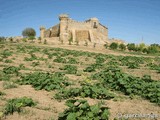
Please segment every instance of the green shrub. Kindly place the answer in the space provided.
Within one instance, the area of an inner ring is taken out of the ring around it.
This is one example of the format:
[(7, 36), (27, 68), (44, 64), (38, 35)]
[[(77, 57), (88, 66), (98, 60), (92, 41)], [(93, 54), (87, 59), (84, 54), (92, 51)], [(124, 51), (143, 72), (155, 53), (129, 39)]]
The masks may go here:
[(27, 42), (27, 38), (23, 38), (22, 40), (23, 42)]
[(90, 66), (86, 67), (83, 71), (86, 72), (95, 72), (96, 71), (94, 66)]
[(19, 69), (20, 71), (19, 67), (11, 66), (3, 68), (3, 72), (6, 74), (14, 74), (19, 75)]
[(37, 90), (46, 89), (44, 90), (50, 91), (55, 89), (59, 89), (66, 86), (70, 85), (70, 83), (65, 80), (67, 80), (67, 76), (66, 78), (63, 73), (53, 73), (55, 74), (48, 73), (38, 72), (34, 72), (36, 73), (32, 73), (27, 75), (21, 76), (21, 79), (18, 80), (17, 83), (26, 85), (31, 85)]
[(14, 61), (7, 59), (3, 62), (8, 63), (12, 63)]
[(78, 63), (76, 59), (71, 57), (69, 57), (68, 56), (67, 61), (66, 63), (71, 64), (77, 64)]
[(19, 68), (21, 69), (25, 69), (25, 68), (24, 64), (19, 64)]
[(36, 38), (33, 36), (29, 36), (28, 40), (29, 39), (30, 40), (34, 40)]
[(66, 89), (62, 89), (57, 93), (55, 94), (54, 98), (59, 100), (63, 99), (67, 99), (69, 98), (81, 96), (82, 97), (87, 97), (99, 99), (111, 99), (115, 97), (115, 95), (107, 90), (108, 89), (103, 86), (104, 85), (98, 84), (93, 85), (87, 84), (86, 84), (81, 87), (83, 88), (74, 88)]
[(30, 58), (26, 57), (23, 59), (26, 61), (30, 61), (37, 60), (38, 59), (36, 55), (32, 53), (30, 54)]
[(147, 53), (150, 54), (154, 54), (160, 52), (160, 48), (159, 45), (155, 44), (151, 44), (148, 48)]
[(5, 106), (5, 110), (4, 113), (5, 115), (12, 114), (15, 112), (19, 112), (18, 113), (22, 111), (22, 108), (27, 106), (31, 107), (36, 105), (36, 104), (31, 98), (23, 97), (21, 98), (17, 98), (8, 100)]
[(118, 43), (112, 42), (114, 43), (111, 43), (109, 47), (110, 47), (110, 49), (114, 50), (118, 48)]
[(98, 120), (109, 120), (109, 108), (107, 107), (102, 107), (102, 103), (100, 103), (90, 106), (86, 100), (71, 99), (66, 101), (66, 105), (69, 107), (63, 111), (65, 112), (59, 114), (58, 120), (93, 120), (91, 119)]
[(126, 50), (126, 45), (122, 44), (120, 44), (119, 47), (120, 50)]
[(104, 85), (106, 85), (106, 87), (111, 88), (111, 89), (120, 91), (126, 94), (127, 95), (131, 95), (129, 96), (136, 95), (141, 96), (143, 98), (150, 100), (150, 101), (155, 103), (159, 105), (160, 105), (160, 89), (159, 91), (160, 82), (152, 80), (151, 82), (148, 82), (148, 80), (143, 80), (144, 78), (135, 77), (122, 72), (118, 67), (113, 67), (109, 66), (109, 67), (102, 71), (94, 74), (92, 77), (92, 79), (101, 80)]
[(77, 66), (69, 65), (64, 65), (64, 67), (59, 69), (64, 70), (66, 71), (66, 74), (76, 74), (77, 72)]
[(133, 63), (135, 62), (132, 63), (131, 61), (128, 65), (128, 68), (131, 69), (136, 69), (140, 67), (138, 63)]
[(67, 63), (67, 60), (65, 58), (57, 56), (56, 59), (52, 60), (55, 62), (60, 63)]
[(6, 38), (2, 36), (0, 36), (0, 43), (2, 43), (6, 41)]
[(32, 62), (32, 65), (31, 66), (35, 67), (41, 64), (40, 63), (39, 61), (36, 62)]
[(8, 58), (6, 57), (12, 56), (13, 53), (9, 50), (7, 49), (5, 49), (2, 53), (3, 58)]
[(130, 50), (135, 51), (136, 49), (136, 45), (134, 43), (131, 43), (127, 44), (128, 51), (129, 50), (132, 51)]

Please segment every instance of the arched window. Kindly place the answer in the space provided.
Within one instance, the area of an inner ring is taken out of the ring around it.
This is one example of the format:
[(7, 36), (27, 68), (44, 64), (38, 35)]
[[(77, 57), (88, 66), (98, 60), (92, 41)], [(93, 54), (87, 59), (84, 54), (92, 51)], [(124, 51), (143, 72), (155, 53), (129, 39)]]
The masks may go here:
[(97, 28), (97, 24), (98, 23), (94, 22), (93, 28)]

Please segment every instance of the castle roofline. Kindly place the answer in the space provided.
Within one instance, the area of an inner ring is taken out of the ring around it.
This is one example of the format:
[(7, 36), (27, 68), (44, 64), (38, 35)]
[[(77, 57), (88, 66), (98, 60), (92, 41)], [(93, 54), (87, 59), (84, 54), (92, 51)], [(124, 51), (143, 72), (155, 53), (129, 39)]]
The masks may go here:
[(94, 17), (92, 18), (90, 18), (90, 20), (94, 20), (98, 21), (98, 18)]

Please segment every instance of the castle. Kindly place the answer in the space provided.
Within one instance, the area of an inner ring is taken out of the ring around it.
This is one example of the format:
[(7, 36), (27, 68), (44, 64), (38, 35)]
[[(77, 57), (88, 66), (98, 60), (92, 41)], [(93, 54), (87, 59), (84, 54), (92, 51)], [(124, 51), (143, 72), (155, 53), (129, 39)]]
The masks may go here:
[(71, 19), (67, 14), (62, 14), (60, 15), (59, 16), (59, 24), (56, 25), (48, 29), (47, 29), (44, 27), (40, 27), (40, 35), (41, 39), (47, 39), (51, 40), (55, 38), (58, 38), (58, 40), (64, 42), (68, 42), (70, 38), (71, 41), (72, 40), (73, 43), (79, 41), (77, 42), (86, 41), (93, 43), (105, 44), (108, 40), (108, 28), (101, 24), (97, 18), (90, 18), (90, 19), (83, 22), (79, 22)]

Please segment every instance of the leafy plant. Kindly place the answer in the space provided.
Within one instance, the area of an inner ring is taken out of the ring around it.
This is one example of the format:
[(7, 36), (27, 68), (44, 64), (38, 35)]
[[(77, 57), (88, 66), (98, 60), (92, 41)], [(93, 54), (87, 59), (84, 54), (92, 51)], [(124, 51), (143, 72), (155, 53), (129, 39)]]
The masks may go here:
[(6, 74), (16, 74), (18, 77), (19, 73), (19, 69), (20, 71), (19, 67), (11, 66), (3, 68), (3, 72)]
[(77, 66), (69, 65), (64, 65), (64, 67), (59, 69), (64, 70), (66, 71), (66, 74), (76, 74), (77, 72)]
[(119, 45), (119, 49), (122, 50), (126, 50), (126, 45), (122, 43)]
[(65, 58), (57, 56), (57, 58), (53, 60), (54, 62), (61, 63), (66, 63), (67, 61)]
[(92, 79), (102, 80), (105, 85), (110, 88), (115, 90), (120, 91), (126, 94), (127, 95), (137, 95), (147, 99), (151, 101), (151, 102), (158, 103), (156, 104), (160, 105), (160, 82), (158, 81), (149, 80), (151, 82), (148, 82), (148, 80), (143, 80), (144, 78), (144, 77), (142, 78), (134, 77), (125, 73), (124, 73), (118, 68), (113, 67), (109, 66), (109, 67), (102, 71), (93, 75), (92, 74)]
[(70, 99), (72, 100), (68, 100), (67, 99), (66, 104), (69, 108), (64, 111), (64, 112), (59, 114), (58, 120), (92, 120), (90, 119), (99, 120), (109, 120), (109, 109), (108, 107), (104, 107), (103, 108), (102, 103), (100, 103), (90, 106), (86, 100)]
[(7, 59), (3, 62), (8, 63), (12, 63), (14, 61)]
[(139, 68), (139, 64), (135, 63), (129, 63), (128, 68), (132, 69), (136, 69)]
[(8, 58), (6, 57), (12, 56), (13, 52), (9, 51), (11, 50), (6, 49), (0, 54), (4, 57), (2, 58)]
[(82, 71), (87, 72), (92, 72), (96, 71), (94, 66), (89, 66), (87, 67)]
[(23, 107), (29, 106), (30, 107), (37, 105), (36, 104), (31, 98), (23, 97), (21, 98), (16, 98), (8, 100), (7, 104), (6, 102), (4, 113), (5, 115), (12, 114), (15, 112), (21, 112)]
[(37, 56), (35, 54), (31, 53), (30, 55), (31, 57), (30, 58), (26, 57), (24, 59), (25, 61), (29, 61), (38, 60)]
[(118, 43), (112, 42), (114, 43), (111, 43), (109, 47), (110, 47), (110, 49), (114, 50), (118, 48)]
[(17, 81), (20, 84), (31, 85), (37, 90), (46, 89), (44, 90), (50, 91), (55, 89), (59, 89), (66, 86), (70, 85), (70, 83), (65, 80), (67, 80), (67, 76), (66, 78), (63, 73), (53, 73), (55, 74), (47, 73), (40, 72), (37, 72), (33, 73), (23, 76), (20, 77), (22, 78)]
[(99, 84), (92, 85), (88, 84), (84, 85), (83, 84), (82, 88), (74, 88), (66, 89), (62, 89), (57, 93), (55, 94), (54, 98), (59, 100), (64, 99), (68, 99), (68, 98), (81, 96), (82, 97), (87, 97), (101, 99), (111, 99), (115, 97), (115, 95), (107, 90), (106, 88)]
[(39, 61), (35, 62), (32, 62), (32, 66), (35, 67), (41, 64), (40, 63)]
[(67, 59), (67, 63), (70, 64), (77, 64), (78, 63), (76, 59), (71, 57), (68, 57)]

